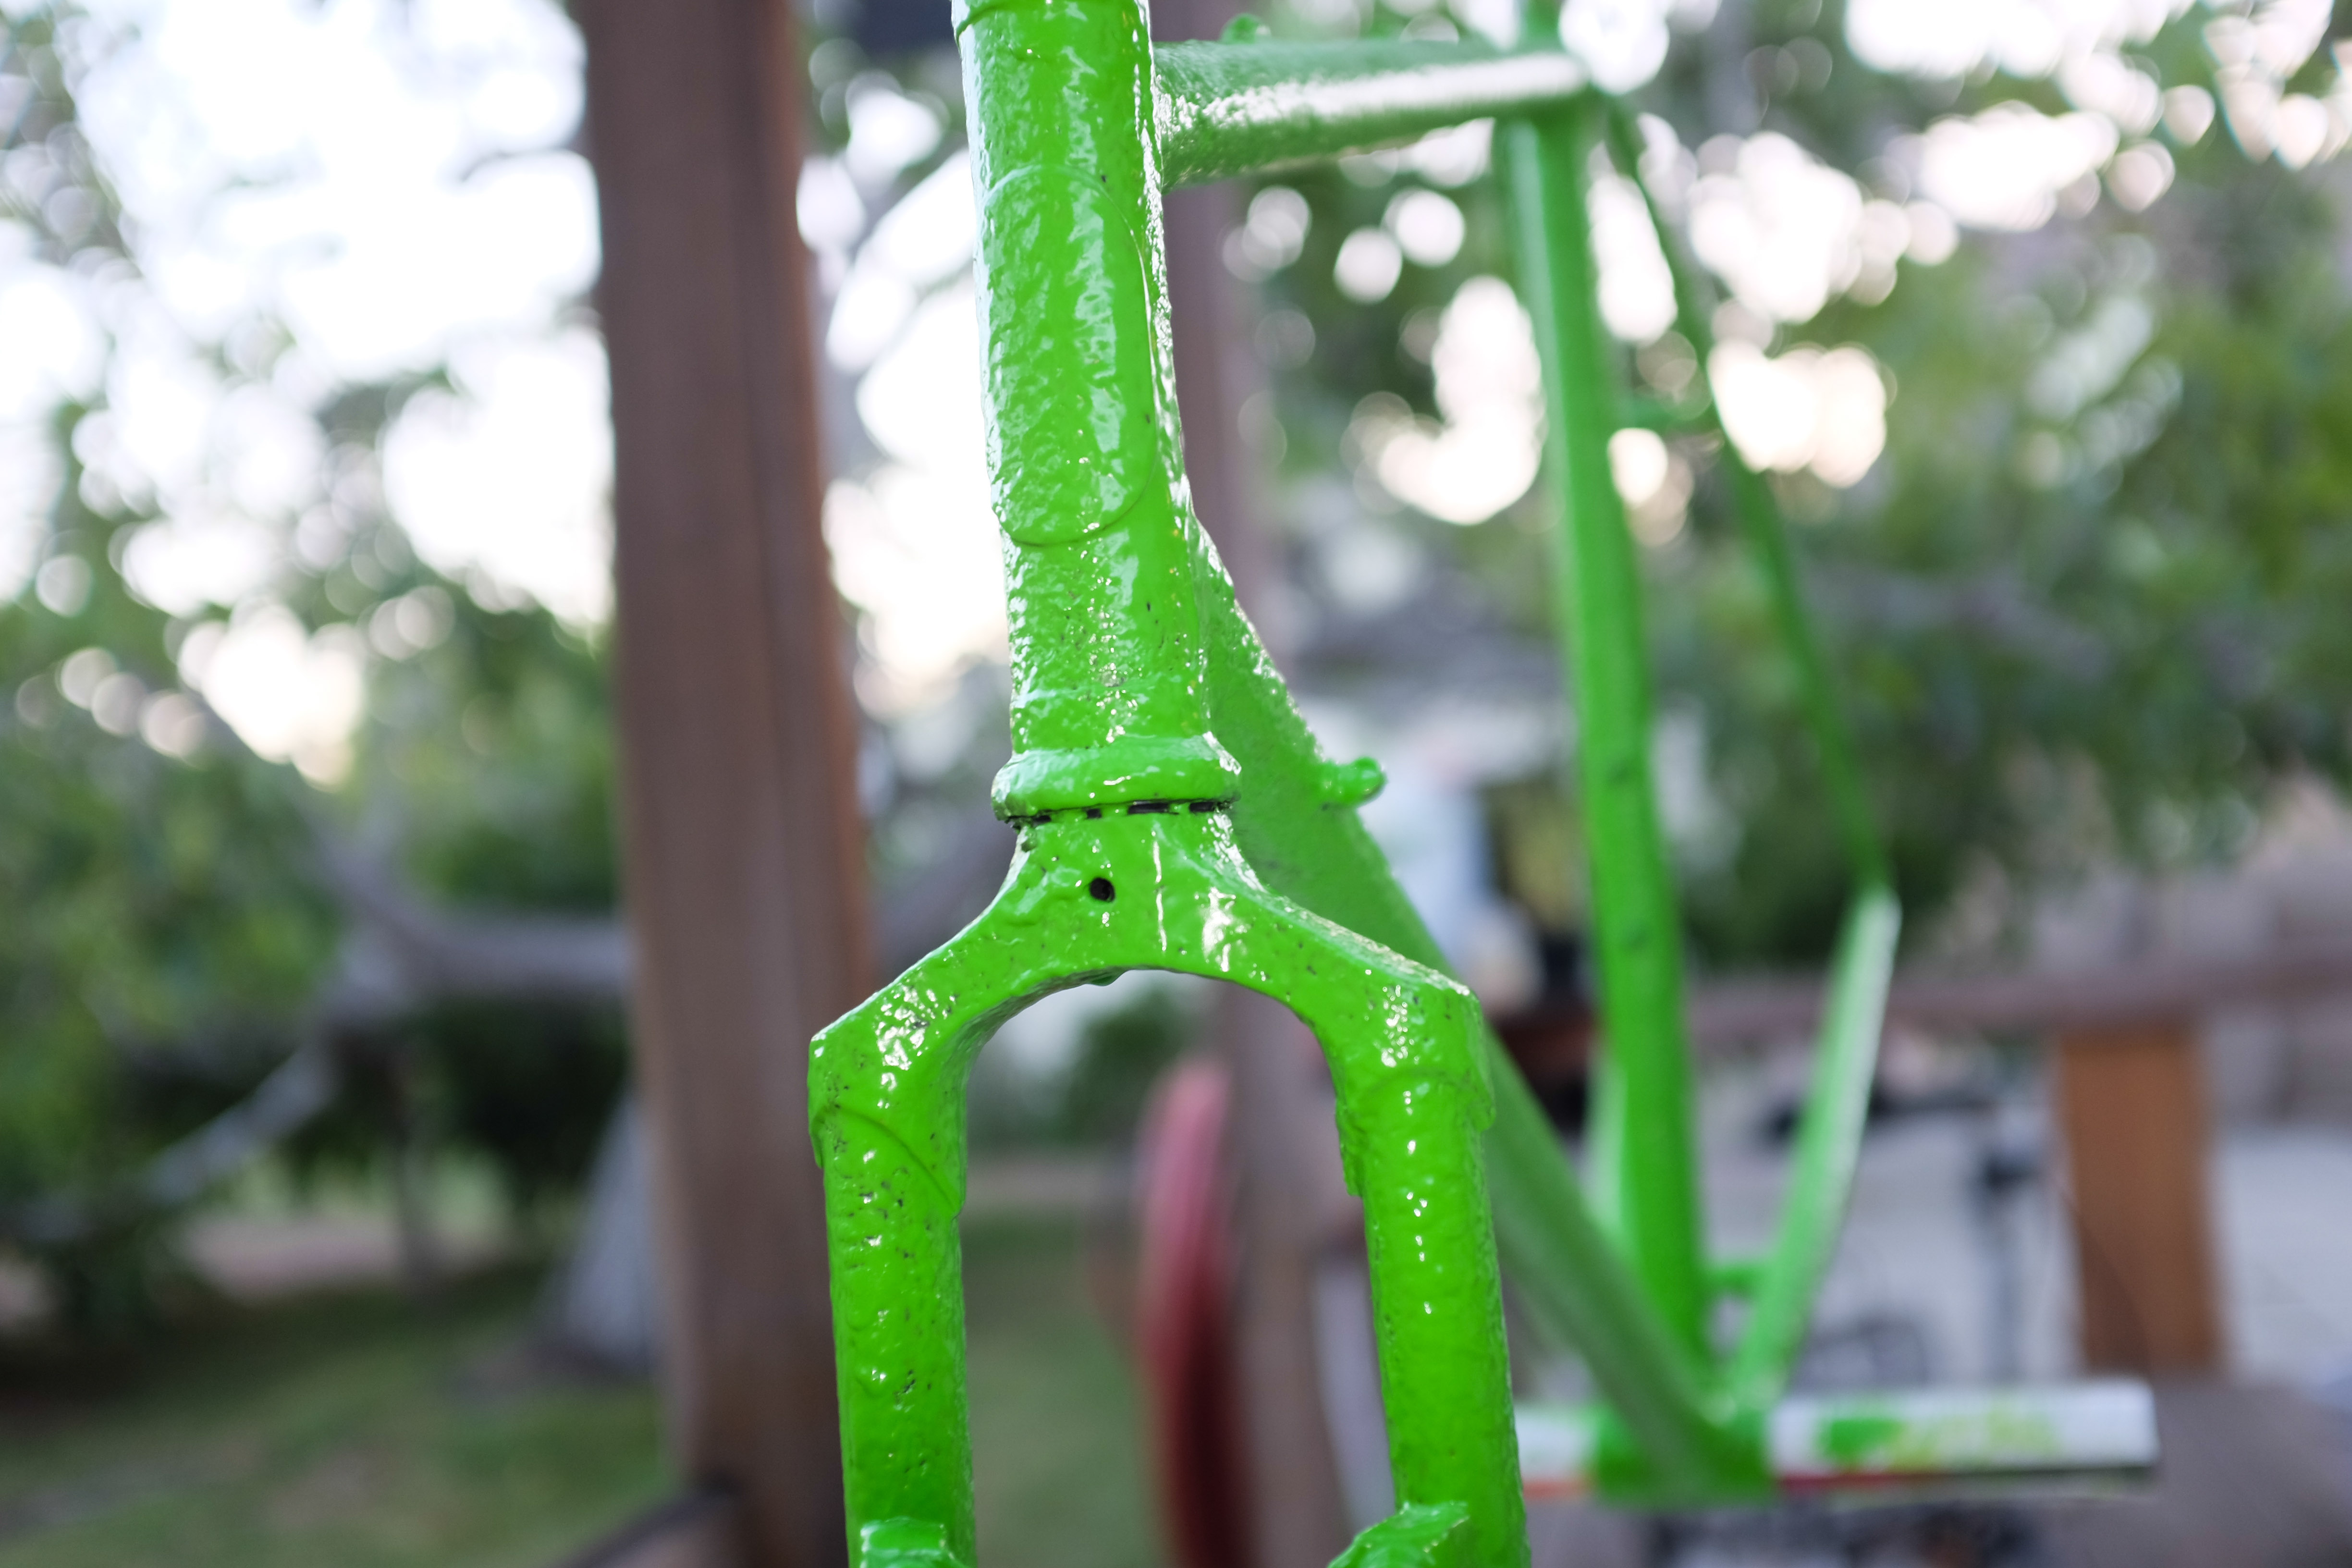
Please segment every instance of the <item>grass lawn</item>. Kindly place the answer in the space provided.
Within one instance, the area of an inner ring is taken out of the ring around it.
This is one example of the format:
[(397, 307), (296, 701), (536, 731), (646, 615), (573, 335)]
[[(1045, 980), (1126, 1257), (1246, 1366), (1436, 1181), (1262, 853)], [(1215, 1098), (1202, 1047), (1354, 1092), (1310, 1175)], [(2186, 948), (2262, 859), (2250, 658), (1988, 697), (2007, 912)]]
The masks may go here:
[(537, 1568), (552, 1563), (668, 1489), (650, 1389), (500, 1374), (534, 1300), (533, 1280), (513, 1271), (462, 1282), (425, 1309), (390, 1292), (341, 1295), (259, 1310), (215, 1309), (138, 1352), (106, 1357), (17, 1352), (0, 1373), (0, 1568), (383, 1568), (436, 1563), (457, 1568)]
[[(654, 1394), (642, 1384), (583, 1383), (529, 1373), (516, 1350), (535, 1299), (536, 1280), (513, 1270), (463, 1282), (426, 1309), (388, 1291), (345, 1294), (258, 1309), (210, 1308), (134, 1352), (69, 1353), (45, 1344), (0, 1345), (0, 1568), (548, 1568), (669, 1491)], [(1072, 1226), (995, 1225), (970, 1237), (971, 1369), (983, 1560), (1005, 1568), (1150, 1568), (1159, 1559), (1141, 1470), (1136, 1397), (1123, 1360), (1086, 1303)]]
[(1140, 1406), (1129, 1364), (1086, 1300), (1075, 1226), (1003, 1221), (966, 1228), (969, 1361), (981, 1563), (993, 1568), (1155, 1568), (1163, 1559), (1145, 1469)]

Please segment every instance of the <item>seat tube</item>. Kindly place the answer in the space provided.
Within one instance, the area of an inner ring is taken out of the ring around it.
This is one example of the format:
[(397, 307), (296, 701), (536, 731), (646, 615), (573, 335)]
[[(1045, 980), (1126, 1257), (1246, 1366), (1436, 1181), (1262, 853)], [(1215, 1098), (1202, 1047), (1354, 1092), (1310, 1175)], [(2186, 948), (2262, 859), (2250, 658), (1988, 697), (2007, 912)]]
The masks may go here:
[(1590, 846), (1605, 1054), (1594, 1143), (1616, 1165), (1596, 1184), (1607, 1199), (1605, 1213), (1649, 1298), (1685, 1348), (1705, 1357), (1707, 1305), (1682, 990), (1681, 929), (1656, 809), (1650, 747), (1651, 712), (1637, 563), (1607, 456), (1615, 412), (1599, 310), (1583, 181), (1593, 140), (1586, 111), (1571, 110), (1510, 124), (1507, 135), (1518, 270), (1541, 353), (1549, 413), (1547, 457), (1563, 518), (1558, 546), (1561, 645), (1578, 720), (1577, 765)]

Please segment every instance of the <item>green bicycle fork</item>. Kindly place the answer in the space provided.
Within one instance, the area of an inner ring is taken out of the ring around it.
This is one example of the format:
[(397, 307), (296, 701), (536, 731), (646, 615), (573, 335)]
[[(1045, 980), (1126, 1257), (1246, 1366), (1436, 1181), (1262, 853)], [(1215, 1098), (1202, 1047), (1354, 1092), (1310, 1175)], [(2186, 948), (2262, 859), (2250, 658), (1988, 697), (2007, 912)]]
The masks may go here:
[[(1854, 843), (1861, 889), (1841, 948), (1791, 1202), (1737, 1355), (1718, 1360), (1706, 1330), (1723, 1278), (1702, 1249), (1680, 999), (1679, 925), (1654, 815), (1636, 570), (1605, 454), (1619, 413), (1595, 307), (1581, 193), (1585, 154), (1619, 127), (1559, 49), (1388, 42), (1151, 46), (1138, 0), (980, 0), (957, 8), (982, 233), (979, 271), (990, 465), (1011, 611), (1013, 750), (993, 797), (1020, 837), (1006, 884), (975, 923), (815, 1039), (811, 1122), (824, 1173), (853, 1552), (863, 1568), (971, 1568), (975, 1552), (958, 1221), (965, 1184), (965, 1080), (979, 1048), (1005, 1019), (1048, 993), (1144, 968), (1210, 975), (1280, 999), (1314, 1029), (1331, 1067), (1349, 1188), (1363, 1200), (1398, 1512), (1360, 1536), (1341, 1564), (1510, 1568), (1528, 1556), (1498, 1279), (1507, 1270), (1540, 1330), (1582, 1353), (1605, 1402), (1596, 1470), (1607, 1496), (1657, 1502), (1769, 1497), (1762, 1420), (1784, 1381), (1849, 1184), (1896, 921), (1819, 658), (1808, 639), (1769, 494), (1750, 473), (1738, 490), (1814, 701), (1808, 708)], [(1325, 759), (1246, 621), (1192, 509), (1181, 461), (1158, 196), (1170, 184), (1333, 156), (1484, 116), (1502, 116), (1523, 274), (1546, 363), (1554, 482), (1560, 488), (1563, 643), (1580, 714), (1607, 1033), (1595, 1216), (1530, 1092), (1441, 959), (1353, 810), (1380, 786), (1377, 767)]]
[(849, 1511), (866, 1563), (908, 1552), (970, 1563), (974, 1549), (957, 1225), (964, 1176), (964, 1085), (973, 1053), (1004, 1017), (1051, 991), (1140, 968), (1210, 974), (1283, 999), (1315, 1030), (1333, 1068), (1350, 1186), (1364, 1200), (1400, 1513), (1385, 1532), (1465, 1563), (1523, 1562), (1524, 1534), (1495, 1246), (1477, 1141), (1493, 1112), (1475, 1003), (1456, 983), (1272, 892), (1249, 866), (1227, 814), (1245, 774), (1212, 729), (1203, 589), (1231, 598), (1191, 509), (1180, 461), (1158, 207), (1150, 53), (1140, 10), (1124, 0), (996, 0), (960, 11), (983, 238), (980, 271), (992, 465), (1012, 609), (1014, 756), (996, 781), (997, 809), (1022, 828), (1006, 887), (974, 925), (818, 1038), (813, 1050), (814, 1121), (825, 1174)]

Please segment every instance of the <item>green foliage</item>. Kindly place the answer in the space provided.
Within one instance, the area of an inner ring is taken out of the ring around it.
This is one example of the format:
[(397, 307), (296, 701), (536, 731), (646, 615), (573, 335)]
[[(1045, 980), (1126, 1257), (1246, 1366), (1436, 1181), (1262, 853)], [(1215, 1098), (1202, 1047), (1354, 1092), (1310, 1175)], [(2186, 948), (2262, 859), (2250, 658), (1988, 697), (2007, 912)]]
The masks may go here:
[[(1839, 307), (1812, 330), (1822, 340), (1864, 342), (1898, 383), (1882, 468), (1802, 538), (1909, 901), (1932, 912), (1978, 864), (1997, 860), (2025, 879), (2065, 874), (2117, 854), (2161, 867), (2215, 858), (2240, 848), (2276, 782), (2308, 773), (2345, 781), (2352, 670), (2342, 622), (2352, 469), (2330, 434), (2352, 410), (2352, 303), (2327, 258), (2337, 221), (2302, 181), (2226, 153), (2186, 163), (2182, 184), (2145, 224), (2103, 216), (2000, 255), (1969, 252), (1936, 271), (1911, 269), (1885, 304)], [(1703, 510), (1699, 538), (1656, 565), (1668, 687), (1706, 704), (1720, 787), (1744, 827), (1738, 854), (1696, 892), (1701, 937), (1723, 955), (1788, 958), (1825, 946), (1843, 876), (1794, 720), (1794, 700), (1740, 548)], [(2141, 315), (2149, 339), (2099, 386), (2070, 390), (2051, 379), (2058, 351)], [(1794, 509), (1827, 501), (1789, 481)]]
[(1053, 1145), (1097, 1148), (1122, 1144), (1135, 1136), (1148, 1098), (1164, 1072), (1197, 1038), (1199, 1020), (1181, 990), (1163, 984), (1142, 984), (1080, 1025), (1070, 1059), (1044, 1073), (1023, 1073), (993, 1047), (984, 1052), (973, 1073), (970, 1099), (970, 1137), (980, 1147)]
[[(378, 453), (384, 431), (417, 391), (450, 385), (439, 368), (335, 389), (311, 410), (323, 458), (317, 501), (299, 515), (250, 518), (276, 534), (278, 564), (253, 597), (363, 653), (368, 704), (347, 771), (319, 786), (244, 751), (183, 682), (183, 655), (231, 625), (239, 605), (173, 613), (141, 597), (124, 563), (164, 502), (102, 461), (112, 417), (103, 392), (59, 404), (49, 425), (56, 486), (37, 583), (0, 606), (0, 1216), (39, 1196), (107, 1197), (158, 1152), (245, 1097), (289, 1050), (334, 972), (352, 919), (321, 871), (322, 845), (331, 837), (389, 862), (428, 900), (493, 909), (601, 912), (613, 909), (612, 744), (600, 643), (541, 609), (473, 593), (420, 563), (382, 501)], [(577, 1181), (619, 1085), (620, 1021), (603, 1012), (519, 1005), (436, 1009), (340, 1042), (349, 1083), (341, 1103), (299, 1146), (304, 1166), (375, 1164), (391, 1136), (438, 1138), (488, 1156), (519, 1203), (536, 1204)], [(104, 279), (127, 301), (145, 289), (119, 202), (79, 126), (75, 82), (120, 40), (69, 4), (0, 20), (0, 68), (32, 89), (1, 144), (13, 177), (0, 184), (0, 222), (28, 237), (39, 258)], [(45, 1254), (69, 1317), (89, 1326), (140, 1320), (170, 1267), (170, 1226), (141, 1221)], [(201, 352), (226, 395), (270, 384), (293, 340), (282, 322), (242, 321)]]
[(417, 885), (453, 903), (593, 912), (611, 910), (616, 899), (617, 871), (612, 830), (614, 756), (603, 648), (541, 609), (492, 610), (462, 593), (436, 588), (453, 616), (446, 640), (405, 662), (381, 665), (375, 672), (352, 795), (360, 818), (377, 809), (401, 822), (404, 865)]
[[(516, 1353), (538, 1298), (530, 1272), (504, 1270), (448, 1287), (427, 1313), (389, 1290), (253, 1309), (213, 1308), (136, 1347), (0, 1343), (0, 1417), (13, 1439), (0, 1447), (0, 1568), (108, 1568), (164, 1563), (189, 1568), (543, 1568), (583, 1550), (676, 1489), (662, 1456), (656, 1395), (642, 1382), (578, 1384)], [(1049, 1567), (1138, 1568), (1158, 1562), (1133, 1377), (1087, 1292), (1087, 1261), (1073, 1226), (976, 1225), (964, 1243), (981, 1536), (987, 1561)]]
[(433, 1117), (444, 1137), (488, 1156), (517, 1206), (530, 1209), (572, 1193), (589, 1166), (627, 1072), (627, 1046), (621, 1018), (615, 1011), (476, 1004), (438, 1007), (421, 1023), (425, 1065), (440, 1103)]
[(1180, 994), (1167, 986), (1144, 987), (1132, 1003), (1089, 1019), (1080, 1037), (1079, 1047), (1060, 1096), (1056, 1130), (1071, 1142), (1097, 1144), (1131, 1137), (1153, 1086), (1193, 1038), (1196, 1024)]
[[(2339, 260), (2343, 216), (2329, 182), (2245, 157), (2219, 124), (2193, 146), (2171, 142), (2178, 180), (2150, 210), (2133, 216), (2110, 202), (2029, 235), (1973, 235), (1940, 267), (1906, 261), (1884, 300), (1839, 299), (1771, 346), (1862, 344), (1893, 380), (1886, 453), (1862, 484), (1841, 493), (1807, 475), (1775, 476), (1892, 849), (1914, 936), (1989, 868), (2026, 888), (2118, 856), (2159, 868), (2221, 857), (2240, 848), (2280, 782), (2313, 773), (2347, 783), (2352, 662), (2342, 604), (2352, 542), (2352, 463), (2336, 434), (2352, 410), (2352, 300)], [(1848, 882), (1800, 719), (1794, 679), (1703, 438), (1673, 443), (1698, 479), (1688, 528), (1672, 545), (1644, 551), (1660, 710), (1701, 719), (1710, 793), (1731, 831), (1685, 857), (1685, 896), (1700, 956), (1714, 964), (1817, 962), (1830, 945)], [(1332, 281), (1338, 247), (1427, 175), (1363, 159), (1340, 169), (1280, 175), (1313, 213), (1302, 256), (1265, 283), (1269, 302), (1311, 322), (1313, 353), (1276, 367), (1275, 460), (1305, 545), (1352, 512), (1469, 574), (1519, 630), (1550, 636), (1548, 484), (1484, 527), (1458, 531), (1400, 510), (1363, 475), (1348, 496), (1326, 477), (1360, 465), (1347, 430), (1367, 396), (1435, 414), (1426, 353), (1436, 310), (1470, 275), (1510, 272), (1496, 181), (1446, 190), (1468, 218), (1461, 254), (1441, 268), (1407, 265), (1393, 293), (1367, 307), (1344, 299)], [(1888, 146), (1900, 133), (2012, 100), (2054, 113), (2070, 108), (2051, 82), (1990, 75), (1951, 84), (1892, 78), (1866, 69), (1846, 50), (1841, 5), (1759, 0), (1675, 42), (1661, 78), (1633, 96), (1694, 149), (1720, 133), (1781, 132), (1880, 195), (1906, 195)], [(2214, 83), (2194, 11), (2142, 52), (2166, 85)], [(2140, 317), (2148, 330), (2090, 385), (2067, 385), (2060, 361)], [(1515, 885), (1529, 853), (1581, 858), (1545, 814), (1512, 808), (1496, 819), (1542, 843), (1503, 852)], [(1629, 345), (1620, 373), (1629, 393), (1666, 396)], [(1425, 26), (1382, 4), (1368, 31)], [(1546, 919), (1577, 902), (1540, 878)], [(1276, 26), (1301, 35), (1318, 25), (1302, 8)]]
[[(259, 766), (220, 757), (192, 766), (108, 732), (54, 696), (54, 683), (39, 676), (19, 684), (19, 710), (39, 716), (0, 729), (0, 877), (16, 913), (0, 923), (0, 1016), (10, 1047), (0, 1054), (0, 1203), (103, 1178), (234, 1096), (263, 1063), (317, 981), (333, 948), (334, 915), (307, 877), (309, 843), (278, 781)], [(21, 624), (39, 612), (0, 606), (0, 658)]]

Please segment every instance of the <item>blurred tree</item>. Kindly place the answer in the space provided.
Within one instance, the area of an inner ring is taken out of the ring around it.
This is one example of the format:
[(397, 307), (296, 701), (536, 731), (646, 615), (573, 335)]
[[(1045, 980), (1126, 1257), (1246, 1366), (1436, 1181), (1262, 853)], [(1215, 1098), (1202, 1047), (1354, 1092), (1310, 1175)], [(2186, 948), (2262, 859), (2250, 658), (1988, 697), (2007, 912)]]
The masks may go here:
[(1135, 1135), (1144, 1106), (1162, 1073), (1198, 1038), (1201, 1022), (1196, 995), (1182, 986), (1155, 981), (1131, 982), (1111, 1005), (1088, 1014), (1071, 1032), (1067, 1059), (1043, 1066), (1014, 1063), (1001, 1050), (987, 1050), (975, 1068), (971, 1091), (971, 1139), (976, 1148), (1033, 1147), (1040, 1144), (1097, 1149), (1118, 1146)]
[[(2352, 323), (2329, 162), (2344, 141), (2342, 72), (2291, 5), (2189, 7), (2073, 60), (1874, 68), (1854, 47), (1861, 0), (1569, 6), (1677, 29), (1632, 102), (1648, 115), (1657, 188), (1687, 230), (1699, 181), (1740, 183), (1759, 158), (1909, 237), (1796, 304), (1759, 312), (1745, 288), (1719, 332), (1768, 357), (1857, 343), (1892, 383), (1883, 453), (1862, 473), (1778, 472), (1915, 911), (1929, 916), (1973, 877), (2031, 883), (2101, 856), (2175, 863), (2239, 845), (2276, 780), (2312, 771), (2342, 780), (2352, 662), (2340, 647), (2352, 479), (2336, 437), (2352, 398)], [(381, 443), (410, 399), (454, 386), (432, 368), (308, 397), (327, 498), (304, 517), (258, 516), (277, 543), (264, 605), (165, 608), (141, 598), (125, 563), (162, 510), (91, 463), (110, 414), (102, 391), (59, 403), (37, 443), (53, 497), (26, 587), (0, 606), (0, 1231), (43, 1250), (83, 1316), (128, 1309), (152, 1273), (155, 1215), (328, 1104), (337, 1061), (357, 1086), (298, 1143), (307, 1162), (378, 1161), (387, 1138), (425, 1131), (496, 1159), (520, 1201), (561, 1191), (582, 1163), (620, 1072), (610, 757), (600, 636), (423, 564), (382, 500)], [(1477, 131), (1260, 184), (1227, 263), (1264, 289), (1253, 336), (1276, 395), (1244, 412), (1305, 595), (1325, 622), (1379, 616), (1444, 563), (1507, 626), (1549, 630), (1546, 520), (1539, 491), (1475, 519), (1462, 496), (1391, 484), (1382, 452), (1465, 415), (1442, 399), (1449, 315), (1509, 267), (1486, 142)], [(1703, 440), (1668, 446), (1671, 504), (1643, 511), (1663, 712), (1694, 736), (1700, 807), (1682, 842), (1696, 938), (1720, 964), (1821, 953), (1843, 882), (1757, 585), (1727, 520)], [(810, 55), (825, 177), (803, 181), (803, 225), (840, 296), (917, 320), (916, 293), (956, 287), (933, 230), (888, 221), (955, 158), (958, 77), (929, 33), (825, 3)], [(80, 129), (75, 86), (121, 38), (75, 5), (0, 12), (0, 240), (132, 300), (149, 287), (108, 175)], [(1002, 865), (1003, 833), (965, 803), (995, 766), (1003, 688), (979, 674), (958, 689), (954, 723), (879, 701), (870, 791), (883, 868)], [(201, 700), (203, 663), (237, 617), (268, 611), (358, 672), (364, 702), (347, 747), (301, 754), (311, 781), (249, 753)], [(1943, 247), (1952, 219), (1915, 191), (1940, 137), (1983, 132), (2013, 107), (2105, 145), (2034, 215)], [(1491, 19), (1482, 0), (1274, 0), (1279, 34), (1456, 36)], [(270, 383), (292, 340), (282, 322), (250, 320), (200, 347), (227, 391)], [(1659, 321), (1626, 333), (1627, 385), (1667, 400), (1687, 390), (1693, 353)], [(1068, 1114), (1090, 1131), (1126, 1112), (1125, 1078), (1087, 1069)], [(1168, 1019), (1138, 1014), (1085, 1058), (1169, 1049)], [(843, 406), (832, 423), (845, 474), (888, 458)], [(1507, 812), (1573, 865), (1574, 831), (1521, 798)], [(885, 943), (903, 959), (961, 907), (948, 898)], [(1472, 391), (1511, 396), (1509, 355), (1473, 364)], [(1832, 251), (1861, 230), (1835, 214), (1811, 218)], [(436, 902), (511, 911), (504, 921), (458, 921)], [(1709, 265), (1738, 272), (1739, 247), (1708, 243)], [(1573, 893), (1547, 885), (1547, 914), (1570, 920)]]
[[(1687, 245), (1701, 197), (1796, 205), (1700, 249), (1727, 305), (1717, 336), (1747, 339), (1779, 365), (1845, 343), (1866, 349), (1891, 391), (1883, 456), (1834, 487), (1807, 467), (1776, 474), (1914, 913), (1932, 918), (1969, 881), (2023, 889), (2116, 858), (2174, 868), (2242, 848), (2277, 784), (2314, 773), (2344, 782), (2352, 670), (2340, 642), (2352, 482), (2340, 439), (2352, 346), (2334, 152), (2352, 131), (2324, 6), (2178, 5), (2154, 26), (2115, 6), (2107, 42), (2012, 73), (1992, 58), (1910, 75), (1872, 68), (1854, 50), (1855, 19), (1838, 0), (1728, 1), (1617, 9), (1627, 32), (1675, 25), (1662, 69), (1629, 95), (1646, 120), (1645, 174)], [(1432, 357), (1467, 280), (1510, 272), (1502, 209), (1481, 155), (1457, 142), (1269, 180), (1229, 255), (1267, 297), (1257, 344), (1276, 370), (1277, 396), (1252, 429), (1282, 489), (1301, 580), (1333, 619), (1354, 616), (1342, 556), (1395, 545), (1472, 576), (1499, 616), (1532, 633), (1549, 629), (1548, 502), (1540, 485), (1482, 526), (1453, 528), (1382, 482), (1384, 433), (1447, 419)], [(1673, 439), (1673, 479), (1689, 497), (1644, 529), (1661, 715), (1696, 721), (1707, 810), (1681, 847), (1695, 940), (1716, 964), (1818, 959), (1842, 910), (1845, 874), (1814, 781), (1790, 676), (1703, 439)], [(1950, 217), (1920, 206), (1923, 171), (1962, 134), (2022, 124), (2088, 139), (2078, 170), (2036, 194), (2032, 167), (2050, 149), (2021, 141), (1982, 153), (2042, 206), (1939, 245)], [(1450, 36), (1484, 16), (1477, 5), (1282, 4), (1272, 8), (1278, 33)], [(1686, 398), (1692, 351), (1657, 313), (1622, 349), (1629, 395)], [(1767, 242), (1829, 258), (1826, 290), (1774, 316), (1748, 303)], [(1907, 256), (1835, 269), (1850, 216), (1912, 229)], [(1921, 6), (1903, 21), (1927, 36), (1968, 35), (1970, 7)], [(1604, 232), (1603, 287), (1641, 281)], [(2311, 121), (2302, 144), (2283, 146), (2280, 113)], [(1435, 196), (1462, 218), (1415, 226)]]
[[(2221, 858), (2243, 847), (2276, 784), (2314, 773), (2344, 783), (2352, 679), (2330, 604), (2343, 593), (2352, 474), (2336, 442), (2352, 376), (2352, 302), (2337, 263), (2342, 220), (2322, 171), (2292, 172), (2215, 128), (2200, 136), (2168, 130), (2171, 189), (2137, 214), (2115, 197), (2037, 232), (1975, 238), (1938, 268), (1911, 264), (1883, 300), (1834, 300), (1803, 335), (1866, 345), (1901, 390), (1889, 408), (1887, 450), (1865, 481), (1838, 497), (1801, 473), (1782, 482), (1792, 512), (1819, 520), (1805, 540), (1818, 605), (1835, 641), (1908, 896), (1931, 913), (1968, 878), (1998, 867), (2026, 888), (2119, 857), (2160, 868)], [(1716, 730), (1716, 777), (1742, 831), (1738, 850), (1699, 883), (1699, 931), (1724, 955), (1785, 957), (1826, 947), (1842, 878), (1791, 718), (1793, 696), (1766, 642), (1761, 601), (1728, 531), (1704, 526), (1685, 558), (1659, 558), (1671, 681), (1704, 703)], [(1887, 107), (1883, 79), (1853, 67), (1832, 15), (1811, 34), (1835, 52), (1830, 90), (1772, 104), (1767, 118), (1831, 157), (1884, 155), (1856, 139)], [(2226, 13), (2191, 12), (2151, 37), (2133, 63), (2174, 89), (2228, 94)], [(2049, 86), (1996, 77), (1964, 89), (1952, 110), (1980, 112), (2009, 93), (2048, 102)], [(2317, 49), (2284, 84), (2311, 90), (2336, 79), (2335, 61)]]
[[(583, 1170), (624, 1074), (610, 773), (602, 643), (533, 605), (488, 602), (420, 563), (383, 507), (375, 476), (383, 436), (408, 397), (447, 378), (433, 372), (330, 390), (310, 405), (331, 500), (305, 518), (257, 516), (279, 541), (264, 602), (167, 611), (139, 595), (124, 563), (161, 504), (92, 470), (82, 458), (110, 415), (104, 391), (58, 405), (47, 429), (54, 496), (26, 588), (0, 605), (0, 1230), (49, 1266), (68, 1320), (100, 1328), (149, 1310), (172, 1210), (297, 1126), (296, 1168), (382, 1167), (389, 1138), (423, 1137), (486, 1156), (521, 1205), (566, 1192)], [(75, 83), (123, 40), (69, 4), (0, 17), (0, 123), (7, 124), (0, 223), (42, 262), (107, 281), (120, 320), (143, 288), (134, 236), (79, 124)], [(343, 649), (363, 673), (365, 706), (347, 754), (313, 758), (320, 789), (246, 748), (199, 695), (199, 670), (232, 621), (256, 612), (290, 616), (310, 646)], [(262, 320), (244, 322), (205, 352), (227, 395), (269, 382), (291, 335)], [(535, 921), (451, 926), (434, 903), (535, 912)]]

